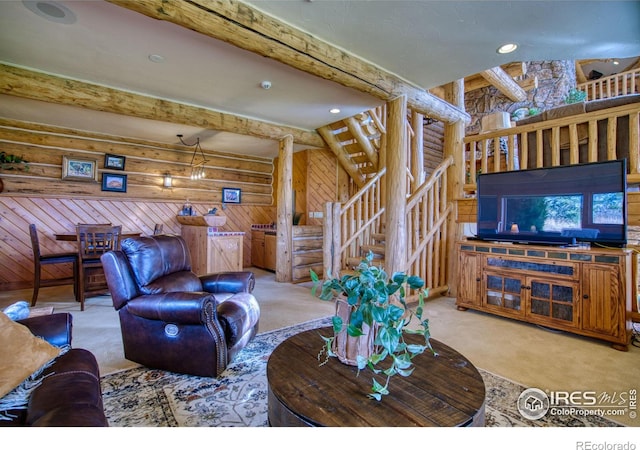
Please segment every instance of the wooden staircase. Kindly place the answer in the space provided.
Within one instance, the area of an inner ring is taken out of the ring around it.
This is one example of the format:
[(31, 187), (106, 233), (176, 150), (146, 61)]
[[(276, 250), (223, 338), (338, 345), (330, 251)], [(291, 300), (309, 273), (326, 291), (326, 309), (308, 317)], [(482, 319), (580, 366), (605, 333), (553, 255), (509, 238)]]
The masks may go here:
[[(365, 257), (370, 252), (374, 253), (372, 263), (377, 266), (384, 266), (385, 248), (385, 233), (372, 233), (371, 238), (372, 244), (364, 245), (360, 245), (360, 253), (359, 257), (349, 257), (346, 261), (347, 271), (353, 270)], [(345, 274), (343, 270), (341, 274)]]
[(379, 151), (381, 147), (381, 139), (384, 132), (384, 126), (382, 122), (382, 109), (378, 108), (360, 114), (356, 116), (347, 118), (319, 128), (318, 131), (337, 158), (339, 162), (352, 179), (358, 188), (363, 187), (369, 179), (373, 177), (379, 170)]

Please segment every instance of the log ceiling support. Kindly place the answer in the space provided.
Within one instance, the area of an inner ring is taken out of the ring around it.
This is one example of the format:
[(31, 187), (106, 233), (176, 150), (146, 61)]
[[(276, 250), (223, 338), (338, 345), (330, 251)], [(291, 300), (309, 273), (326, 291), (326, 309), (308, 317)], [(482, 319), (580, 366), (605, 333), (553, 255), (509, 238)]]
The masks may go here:
[[(445, 159), (453, 156), (453, 164), (449, 167), (447, 175), (447, 201), (450, 202), (464, 197), (463, 185), (460, 181), (465, 179), (465, 160), (464, 147), (465, 127), (460, 124), (444, 124), (444, 139), (445, 145), (443, 151)], [(462, 225), (457, 222), (457, 213), (450, 214), (446, 228), (447, 250), (447, 255), (455, 255), (455, 244), (462, 236)], [(445, 85), (445, 93), (447, 100), (464, 108), (464, 80), (458, 80)], [(457, 267), (457, 258), (448, 258), (447, 261), (449, 278), (447, 282), (450, 289), (449, 295), (455, 296)]]
[(179, 1), (175, 0), (106, 0), (112, 3), (159, 20), (164, 20), (266, 57), (270, 58), (297, 69), (373, 96), (386, 102), (404, 95), (411, 109), (446, 123), (454, 123), (458, 121), (470, 122), (470, 115), (422, 89), (353, 55), (333, 46), (241, 2), (233, 0), (222, 1), (200, 0)]
[(411, 111), (411, 128), (415, 131), (411, 137), (411, 165), (412, 185), (411, 192), (415, 192), (424, 180), (424, 116), (417, 112)]
[(486, 79), (492, 85), (506, 96), (506, 97), (515, 102), (525, 101), (528, 98), (526, 93), (501, 67), (495, 67), (481, 72), (482, 77)]
[(19, 97), (113, 113), (123, 115), (224, 131), (267, 139), (278, 140), (284, 135), (292, 135), (295, 142), (316, 147), (325, 147), (325, 143), (317, 132), (282, 126), (221, 112), (119, 90), (99, 85), (54, 76), (7, 65), (0, 64), (0, 93)]
[[(387, 131), (386, 178), (386, 220), (385, 259), (385, 269), (388, 274), (406, 271), (406, 219), (405, 215), (407, 192), (408, 192), (406, 170), (408, 164), (405, 146), (407, 130), (406, 124), (407, 108), (407, 98), (403, 96), (388, 103)], [(459, 122), (463, 128), (463, 123)]]
[(277, 205), (277, 226), (276, 259), (277, 263), (276, 268), (275, 280), (278, 282), (292, 282), (292, 253), (293, 229), (293, 136), (289, 135), (281, 139), (279, 145), (279, 151)]
[[(513, 78), (515, 83), (525, 91), (530, 91), (538, 87), (538, 79), (534, 75), (534, 77), (518, 80), (515, 79), (526, 75), (526, 64), (523, 62), (513, 62), (499, 67), (510, 77)], [(464, 78), (464, 91), (465, 93), (486, 87), (492, 86), (491, 82), (489, 81), (479, 73)], [(445, 86), (441, 86), (430, 89), (431, 93), (438, 96), (446, 101)]]

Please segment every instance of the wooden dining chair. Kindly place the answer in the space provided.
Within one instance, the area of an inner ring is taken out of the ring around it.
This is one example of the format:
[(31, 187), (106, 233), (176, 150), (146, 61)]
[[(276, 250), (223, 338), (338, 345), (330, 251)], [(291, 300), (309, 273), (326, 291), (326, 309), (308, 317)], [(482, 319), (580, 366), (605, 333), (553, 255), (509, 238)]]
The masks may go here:
[[(43, 254), (41, 252), (37, 229), (35, 224), (30, 224), (29, 227), (33, 256), (34, 268), (34, 277), (33, 292), (31, 304), (32, 307), (36, 305), (37, 300), (40, 287), (44, 287), (73, 284), (74, 294), (77, 298), (78, 287), (77, 280), (78, 256), (77, 252), (67, 252)], [(42, 278), (42, 266), (55, 264), (72, 264), (72, 276), (68, 276), (53, 278)]]
[(78, 224), (76, 227), (78, 250), (78, 286), (76, 298), (80, 303), (81, 311), (84, 311), (84, 305), (87, 294), (96, 293), (104, 293), (108, 292), (106, 281), (100, 258), (106, 252), (119, 249), (120, 245), (121, 226), (117, 226), (100, 224)]
[(163, 224), (155, 224), (154, 230), (153, 234), (155, 235), (159, 235), (163, 233)]

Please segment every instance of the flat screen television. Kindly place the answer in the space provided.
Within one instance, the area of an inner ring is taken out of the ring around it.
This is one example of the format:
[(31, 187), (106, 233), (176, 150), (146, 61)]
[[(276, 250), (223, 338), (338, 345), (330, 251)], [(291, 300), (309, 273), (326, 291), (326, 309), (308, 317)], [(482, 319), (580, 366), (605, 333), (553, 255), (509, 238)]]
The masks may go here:
[(477, 176), (477, 237), (482, 240), (559, 245), (574, 245), (578, 243), (594, 243), (606, 246), (623, 247), (627, 242), (627, 196), (626, 159), (612, 161), (483, 174)]

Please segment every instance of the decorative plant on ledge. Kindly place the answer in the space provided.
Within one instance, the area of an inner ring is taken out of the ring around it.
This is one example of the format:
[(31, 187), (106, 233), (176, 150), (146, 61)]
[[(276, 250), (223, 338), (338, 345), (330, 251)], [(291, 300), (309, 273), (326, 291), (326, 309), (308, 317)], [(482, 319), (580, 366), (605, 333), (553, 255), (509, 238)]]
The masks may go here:
[(584, 91), (579, 90), (575, 88), (571, 88), (573, 89), (570, 89), (567, 95), (564, 100), (566, 104), (570, 104), (584, 102), (586, 99), (587, 93)]
[(6, 153), (3, 150), (0, 154), (0, 169), (5, 170), (21, 170), (28, 171), (29, 169), (28, 161), (25, 160), (18, 156)]
[[(379, 401), (389, 393), (389, 381), (394, 375), (409, 376), (414, 370), (412, 359), (428, 350), (437, 356), (430, 343), (429, 319), (423, 318), (424, 300), (429, 291), (423, 288), (424, 282), (419, 276), (409, 276), (403, 273), (394, 273), (390, 279), (383, 269), (372, 265), (373, 255), (370, 251), (356, 269), (355, 274), (346, 275), (339, 279), (328, 279), (321, 283), (316, 273), (311, 269), (311, 277), (314, 284), (311, 294), (316, 295), (317, 288), (321, 286), (321, 292), (319, 296), (322, 300), (331, 300), (337, 297), (337, 313), (332, 319), (334, 336), (328, 337), (322, 336), (325, 344), (319, 355), (320, 359), (324, 353), (326, 358), (337, 357), (345, 364), (358, 365), (358, 374), (367, 367), (374, 372), (371, 391), (368, 396)], [(354, 364), (342, 353), (347, 339), (346, 346), (353, 345), (354, 341), (364, 339), (371, 330), (375, 335), (370, 341), (372, 346), (364, 356), (358, 352)], [(418, 304), (414, 311), (406, 303), (407, 288), (418, 291), (417, 298)], [(406, 334), (421, 335), (425, 341), (418, 344), (407, 343), (404, 338)], [(341, 305), (346, 306), (346, 314), (341, 314)], [(386, 378), (380, 382), (375, 375), (380, 375)]]

